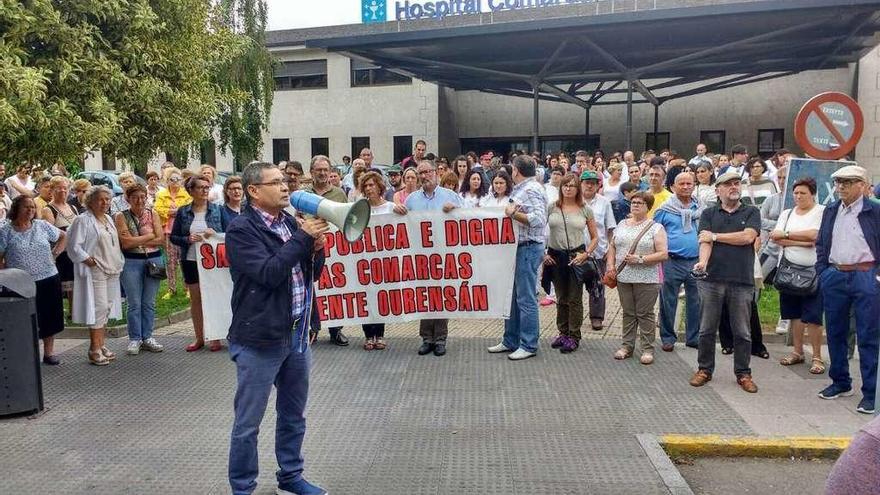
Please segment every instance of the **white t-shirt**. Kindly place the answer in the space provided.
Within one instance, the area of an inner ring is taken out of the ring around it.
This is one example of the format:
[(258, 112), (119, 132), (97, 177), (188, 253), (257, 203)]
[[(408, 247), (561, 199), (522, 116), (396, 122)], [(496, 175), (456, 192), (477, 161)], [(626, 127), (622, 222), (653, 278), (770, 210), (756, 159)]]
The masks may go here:
[(35, 183), (28, 177), (26, 182), (23, 182), (15, 175), (8, 177), (5, 181), (7, 188), (7, 195), (13, 200), (21, 194), (18, 189), (17, 189), (12, 185), (15, 184), (22, 186), (29, 191), (33, 191), (35, 187)]
[[(803, 215), (793, 214), (794, 209), (786, 209), (780, 216), (777, 222), (777, 230), (785, 230), (792, 232), (810, 230), (819, 230), (820, 228), (824, 209), (824, 205), (817, 204), (810, 211)], [(783, 252), (785, 257), (789, 262), (806, 266), (813, 266), (817, 262), (816, 247), (807, 247), (791, 246), (783, 248)]]
[(383, 214), (392, 213), (394, 208), (394, 203), (387, 201), (381, 205), (377, 206), (371, 206), (371, 215), (378, 215)]
[[(193, 212), (194, 218), (190, 226), (189, 234), (196, 234), (201, 233), (208, 229), (208, 226), (206, 222), (206, 211), (201, 212)], [(196, 243), (192, 243), (189, 247), (187, 254), (186, 260), (191, 261), (197, 261), (197, 250)]]
[(607, 182), (605, 182), (603, 187), (602, 194), (604, 197), (610, 201), (614, 201), (620, 199), (621, 196), (620, 191), (620, 186), (624, 183), (621, 182), (614, 186), (612, 186)]
[(558, 200), (559, 196), (559, 187), (551, 185), (549, 182), (546, 184), (544, 184), (545, 193), (547, 197), (548, 201), (548, 205), (554, 203)]
[(509, 196), (503, 196), (496, 198), (491, 192), (481, 198), (479, 205), (481, 207), (506, 207), (509, 203)]
[(224, 194), (222, 185), (215, 183), (213, 183), (209, 192), (208, 200), (211, 202), (222, 206), (225, 202)]
[(481, 200), (482, 198), (472, 193), (468, 192), (460, 193), (462, 200), (462, 208), (475, 208), (480, 206)]
[[(586, 202), (593, 212), (599, 239), (597, 247), (593, 254), (593, 258), (603, 258), (607, 252), (608, 244), (608, 230), (613, 229), (617, 226), (615, 221), (611, 204), (605, 197), (597, 194), (592, 200)], [(591, 240), (588, 228), (585, 228), (584, 233), (585, 243), (588, 244)]]

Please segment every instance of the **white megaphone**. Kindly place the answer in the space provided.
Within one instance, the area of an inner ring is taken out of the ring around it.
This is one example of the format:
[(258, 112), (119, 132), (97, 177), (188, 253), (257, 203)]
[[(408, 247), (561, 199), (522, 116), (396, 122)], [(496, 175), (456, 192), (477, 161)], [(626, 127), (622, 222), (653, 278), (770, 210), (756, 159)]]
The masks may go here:
[(368, 225), (371, 213), (370, 205), (366, 199), (361, 199), (352, 204), (332, 201), (315, 194), (303, 191), (294, 191), (290, 197), (290, 205), (298, 211), (324, 219), (336, 226), (343, 234), (347, 241), (354, 242), (360, 238)]

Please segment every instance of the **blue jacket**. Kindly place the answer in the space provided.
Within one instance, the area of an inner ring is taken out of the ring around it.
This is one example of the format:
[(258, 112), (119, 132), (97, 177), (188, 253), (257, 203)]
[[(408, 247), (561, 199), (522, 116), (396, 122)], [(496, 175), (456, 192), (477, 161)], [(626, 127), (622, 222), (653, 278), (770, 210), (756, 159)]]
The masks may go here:
[[(176, 214), (170, 235), (171, 242), (181, 248), (181, 256), (184, 258), (190, 246), (189, 237), (189, 231), (194, 218), (194, 214), (192, 210), (192, 205), (190, 204), (179, 209)], [(210, 202), (207, 204), (206, 219), (207, 226), (216, 232), (224, 232), (224, 225), (221, 218), (220, 207)]]
[[(833, 240), (833, 227), (842, 201), (837, 200), (824, 210), (816, 245), (817, 258), (816, 269), (818, 275), (830, 266), (829, 257)], [(858, 215), (858, 220), (869, 248), (872, 253), (876, 263), (880, 263), (880, 205), (864, 197), (862, 210)]]
[[(231, 222), (226, 233), (226, 246), (233, 286), (231, 302), (232, 310), (232, 321), (227, 338), (231, 342), (255, 346), (289, 345), (293, 334), (291, 269), (299, 263), (306, 282), (317, 280), (324, 265), (324, 251), (314, 253), (313, 238), (300, 229), (292, 216), (283, 211), (284, 220), (293, 235), (286, 243), (266, 225), (259, 213), (250, 206), (246, 206), (238, 217)], [(318, 317), (317, 312), (312, 311), (312, 324), (316, 323)]]

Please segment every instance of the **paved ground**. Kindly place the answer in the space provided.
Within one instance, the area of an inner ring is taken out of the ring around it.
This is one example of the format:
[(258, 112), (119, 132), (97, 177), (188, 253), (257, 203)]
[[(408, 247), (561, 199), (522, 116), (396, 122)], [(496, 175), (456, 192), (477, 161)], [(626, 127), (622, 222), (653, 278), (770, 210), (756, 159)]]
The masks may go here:
[[(734, 385), (731, 357), (718, 355), (716, 379), (702, 390), (686, 384), (697, 360), (693, 349), (677, 348), (675, 353), (658, 353), (656, 364), (646, 367), (633, 360), (618, 363), (611, 358), (619, 339), (618, 307), (612, 299), (607, 312), (608, 330), (589, 333), (580, 351), (568, 356), (549, 350), (548, 339), (553, 337), (553, 307), (542, 309), (542, 354), (526, 362), (514, 363), (483, 350), (496, 342), (502, 326), (496, 321), (453, 321), (448, 355), (442, 358), (415, 355), (419, 343), (415, 324), (390, 326), (388, 351), (360, 351), (359, 329), (347, 329), (353, 345), (342, 349), (323, 341), (316, 345), (305, 450), (308, 476), (338, 494), (669, 493), (634, 436), (639, 433), (742, 434), (851, 434), (870, 418), (853, 412), (859, 397), (820, 402), (814, 395), (828, 380), (774, 364), (785, 348), (772, 346), (770, 361), (753, 359), (754, 374), (761, 391), (756, 395), (745, 394)], [(165, 353), (122, 356), (109, 368), (88, 366), (83, 341), (61, 341), (63, 366), (43, 369), (47, 411), (38, 417), (0, 421), (0, 470), (4, 473), (6, 493), (228, 493), (225, 476), (235, 370), (225, 353), (183, 353), (192, 328), (186, 322), (162, 329), (160, 339), (169, 347)], [(269, 410), (261, 436), (261, 472), (259, 493), (272, 493), (274, 412)], [(109, 345), (122, 355), (126, 341), (118, 338)]]

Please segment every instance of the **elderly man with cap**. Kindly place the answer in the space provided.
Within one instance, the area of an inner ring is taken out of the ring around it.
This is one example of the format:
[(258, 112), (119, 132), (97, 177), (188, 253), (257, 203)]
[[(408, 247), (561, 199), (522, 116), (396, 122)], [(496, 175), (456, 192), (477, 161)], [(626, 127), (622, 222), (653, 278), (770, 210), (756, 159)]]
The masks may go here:
[(733, 170), (719, 176), (715, 183), (719, 202), (704, 210), (699, 221), (699, 260), (694, 267), (694, 273), (705, 277), (697, 283), (701, 301), (701, 320), (698, 344), (698, 369), (689, 382), (697, 388), (711, 381), (715, 366), (716, 336), (719, 330), (721, 310), (726, 306), (734, 339), (734, 371), (739, 385), (745, 392), (756, 393), (757, 388), (752, 379), (750, 365), (751, 350), (750, 319), (751, 304), (754, 291), (754, 244), (761, 228), (760, 212), (756, 207), (741, 204), (741, 175)]
[[(595, 171), (587, 170), (580, 174), (581, 189), (585, 204), (593, 211), (598, 237), (598, 244), (593, 255), (601, 271), (600, 275), (604, 275), (606, 268), (606, 262), (605, 258), (613, 231), (617, 226), (611, 202), (603, 196), (598, 194), (601, 184), (599, 175)], [(591, 327), (595, 332), (603, 329), (606, 304), (605, 295), (605, 287), (601, 282), (588, 287), (589, 297), (589, 311)], [(591, 240), (588, 229), (585, 229), (584, 234), (585, 243), (589, 244)]]
[(880, 259), (880, 205), (864, 198), (869, 184), (866, 169), (850, 164), (831, 174), (839, 199), (827, 207), (824, 211), (816, 245), (817, 258), (816, 269), (823, 300), (829, 352), (831, 360), (829, 375), (833, 383), (817, 394), (825, 400), (853, 394), (847, 356), (847, 338), (852, 307), (855, 319), (859, 353), (863, 400), (858, 403), (857, 411), (866, 414), (874, 413), (878, 355), (878, 333), (880, 329), (880, 283), (877, 278)]

